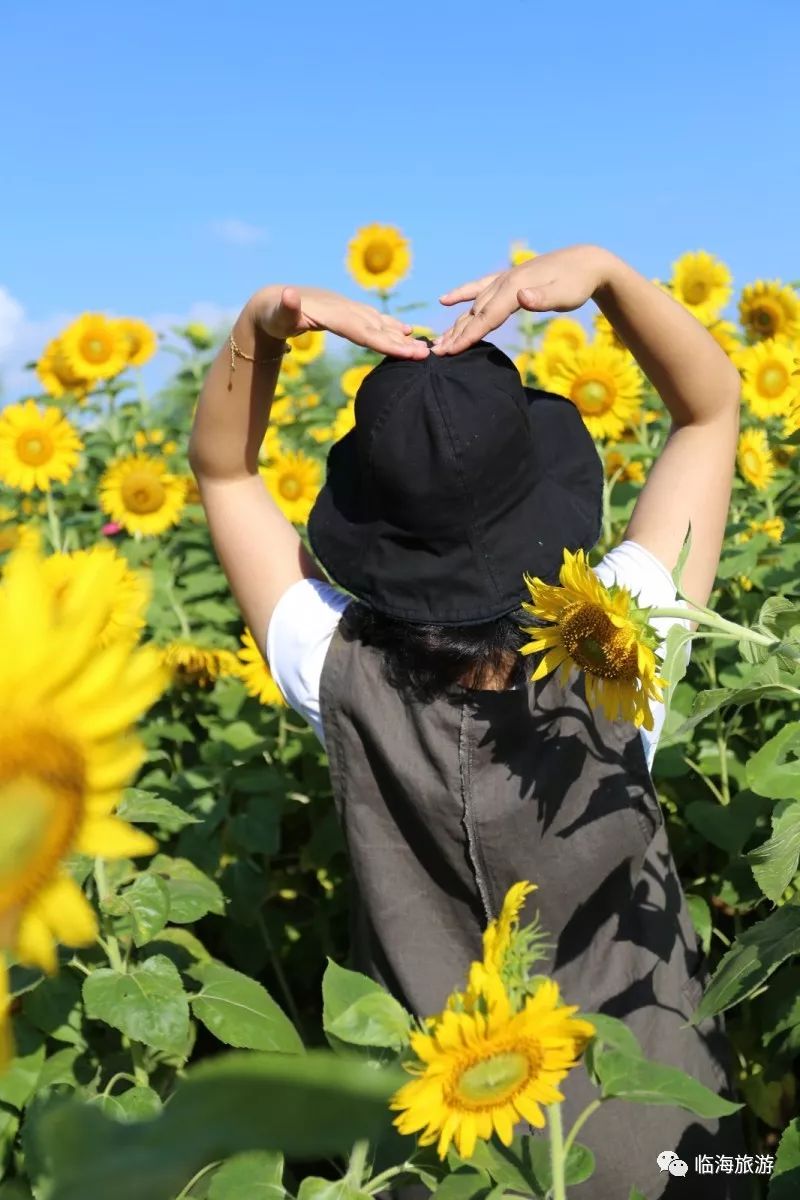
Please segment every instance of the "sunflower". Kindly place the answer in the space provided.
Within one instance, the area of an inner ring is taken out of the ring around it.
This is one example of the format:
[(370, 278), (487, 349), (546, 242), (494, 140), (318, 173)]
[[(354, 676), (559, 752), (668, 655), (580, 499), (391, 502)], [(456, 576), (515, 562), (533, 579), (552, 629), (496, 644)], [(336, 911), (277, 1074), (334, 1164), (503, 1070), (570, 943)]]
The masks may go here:
[(753, 581), (749, 576), (745, 574), (738, 575), (738, 581), (740, 586), (743, 590), (748, 592), (752, 590), (753, 586)]
[(272, 402), (269, 413), (269, 417), (270, 423), (274, 426), (283, 426), (293, 424), (295, 418), (293, 398), (283, 395), (278, 397), (276, 393), (276, 397)]
[(294, 523), (304, 524), (307, 520), (321, 483), (321, 467), (319, 462), (300, 451), (275, 454), (269, 467), (261, 468), (262, 475), (274, 499), (286, 517)]
[(109, 598), (108, 621), (98, 635), (98, 645), (103, 648), (118, 640), (123, 640), (131, 644), (137, 641), (145, 625), (145, 613), (151, 597), (151, 586), (143, 574), (132, 569), (126, 559), (110, 543), (100, 543), (89, 548), (51, 555), (44, 561), (43, 572), (51, 587), (64, 622), (71, 619), (71, 602), (81, 576), (96, 558), (103, 558), (107, 566), (107, 578), (114, 583)]
[(741, 323), (750, 341), (755, 341), (784, 335), (792, 339), (800, 336), (800, 299), (791, 285), (783, 285), (780, 280), (768, 281), (759, 280), (744, 287), (739, 301), (739, 314)]
[(749, 541), (755, 533), (763, 532), (770, 539), (779, 543), (782, 539), (785, 529), (785, 521), (780, 517), (771, 517), (760, 521), (751, 519), (748, 524), (748, 529), (737, 534), (736, 540), (741, 543)]
[(278, 387), (283, 388), (287, 381), (295, 381), (301, 378), (303, 374), (303, 370), (299, 360), (297, 360), (294, 355), (289, 356), (285, 356), (282, 361), (278, 383)]
[(343, 392), (348, 399), (354, 399), (360, 387), (364, 380), (373, 370), (373, 363), (356, 365), (345, 370), (340, 379), (340, 385)]
[(282, 453), (282, 446), (277, 427), (271, 423), (267, 426), (261, 447), (261, 453), (269, 460), (273, 459), (276, 455)]
[(513, 933), (519, 923), (520, 913), (528, 895), (537, 889), (537, 885), (526, 881), (520, 881), (507, 890), (500, 915), (487, 926), (483, 933), (483, 961), (486, 969), (501, 972), (510, 946)]
[(704, 325), (715, 319), (728, 302), (732, 293), (732, 276), (726, 265), (705, 251), (698, 251), (685, 254), (673, 264), (673, 272), (670, 284), (674, 297)]
[(202, 499), (196, 477), (192, 474), (188, 474), (183, 476), (185, 483), (185, 504), (202, 504)]
[(408, 272), (411, 260), (408, 242), (397, 228), (378, 224), (373, 224), (360, 228), (349, 244), (346, 265), (352, 276), (361, 286), (386, 291), (395, 286)]
[(211, 684), (218, 678), (225, 675), (237, 675), (239, 670), (238, 658), (232, 651), (216, 648), (205, 648), (187, 640), (175, 640), (161, 648), (162, 662), (169, 672), (173, 684), (205, 687)]
[(642, 385), (642, 374), (629, 355), (611, 346), (596, 342), (583, 348), (567, 353), (554, 367), (551, 390), (569, 398), (579, 410), (592, 437), (619, 438), (626, 426), (638, 418)]
[(535, 352), (525, 350), (518, 354), (514, 359), (514, 363), (517, 368), (523, 383), (529, 385), (533, 384), (537, 378), (536, 367), (536, 362), (537, 356)]
[(90, 945), (97, 936), (95, 912), (62, 864), (71, 853), (114, 859), (147, 855), (157, 848), (155, 840), (113, 815), (124, 789), (146, 758), (146, 749), (135, 731), (136, 722), (162, 693), (168, 680), (153, 646), (133, 647), (120, 640), (102, 648), (98, 638), (108, 623), (117, 581), (109, 559), (100, 555), (87, 559), (75, 579), (68, 620), (55, 598), (38, 544), (16, 551), (7, 562), (0, 591), (0, 650), (3, 708), (0, 742), (0, 805), (3, 811), (3, 837), (0, 852), (0, 928), (3, 943), (24, 963), (52, 973), (57, 967), (55, 942), (73, 946)]
[(597, 341), (606, 344), (614, 346), (618, 350), (629, 353), (628, 349), (619, 337), (612, 324), (602, 312), (599, 311), (594, 314), (593, 321)]
[(69, 392), (82, 404), (93, 383), (78, 376), (70, 368), (64, 356), (59, 339), (52, 339), (46, 346), (36, 365), (36, 371), (46, 392), (55, 398), (60, 398)]
[(305, 365), (313, 361), (323, 353), (325, 342), (325, 332), (321, 330), (310, 330), (289, 339), (292, 356), (295, 364)]
[(136, 454), (119, 459), (109, 465), (100, 480), (100, 506), (113, 520), (119, 522), (128, 532), (149, 535), (160, 534), (180, 520), (186, 497), (186, 477), (170, 473), (164, 460), (159, 457)]
[(156, 351), (157, 341), (155, 332), (147, 323), (139, 319), (131, 318), (122, 318), (112, 322), (122, 335), (126, 348), (128, 365), (140, 366), (152, 358)]
[(525, 262), (537, 257), (537, 253), (529, 248), (521, 241), (516, 241), (511, 243), (509, 251), (509, 262), (512, 267), (516, 267), (521, 265)]
[(757, 490), (763, 490), (768, 487), (774, 475), (775, 465), (770, 450), (767, 436), (763, 429), (751, 429), (745, 431), (740, 435), (738, 443), (737, 462), (742, 477)]
[[(791, 436), (800, 429), (800, 393), (797, 393), (790, 403), (789, 411), (784, 418), (783, 436), (787, 438)], [(796, 375), (800, 372), (792, 372)]]
[(546, 1123), (541, 1106), (560, 1102), (564, 1098), (557, 1086), (575, 1065), (595, 1029), (589, 1022), (573, 1017), (578, 1007), (561, 1005), (558, 984), (550, 979), (543, 980), (518, 1013), (513, 1011), (500, 977), (476, 962), (471, 973), (472, 995), (481, 1000), (470, 1013), (446, 1009), (428, 1032), (414, 1031), (409, 1041), (417, 1060), (404, 1064), (409, 1073), (417, 1076), (393, 1094), (389, 1107), (400, 1112), (393, 1122), (401, 1134), (419, 1133), (420, 1146), (436, 1142), (439, 1159), (444, 1159), (452, 1141), (463, 1159), (472, 1157), (477, 1139), (490, 1139), (495, 1132), (506, 1147), (512, 1144), (514, 1126), (521, 1118), (539, 1129)]
[(793, 401), (798, 394), (796, 383), (792, 376), (794, 354), (791, 345), (781, 339), (769, 338), (743, 349), (736, 357), (736, 362), (744, 376), (742, 394), (755, 416), (762, 420), (775, 416), (787, 417), (790, 413)]
[(605, 471), (608, 478), (619, 472), (617, 477), (619, 482), (629, 482), (637, 484), (643, 484), (645, 480), (644, 467), (640, 461), (626, 459), (619, 451), (609, 450), (605, 456)]
[(238, 656), (238, 675), (245, 684), (249, 694), (259, 699), (263, 705), (274, 706), (285, 706), (286, 702), (273, 677), (265, 657), (260, 650), (250, 630), (246, 628), (241, 637), (241, 645)]
[(128, 365), (128, 340), (119, 327), (118, 322), (110, 320), (101, 314), (87, 313), (80, 317), (62, 332), (60, 342), (63, 354), (69, 368), (76, 376), (90, 380), (113, 378)]
[(587, 343), (586, 332), (578, 322), (570, 318), (556, 318), (549, 321), (540, 347), (535, 353), (532, 364), (535, 375), (541, 386), (550, 390), (556, 390), (557, 371), (570, 354), (585, 347)]
[(7, 406), (0, 414), (0, 480), (7, 485), (28, 492), (36, 488), (46, 492), (54, 481), (66, 483), (74, 472), (83, 444), (76, 430), (57, 408), (50, 406), (40, 409), (32, 399)]
[(533, 603), (523, 603), (522, 607), (533, 616), (548, 623), (550, 627), (522, 627), (525, 632), (533, 634), (533, 640), (520, 649), (523, 654), (545, 651), (530, 680), (541, 679), (560, 666), (562, 682), (566, 683), (573, 666), (585, 672), (586, 696), (592, 708), (601, 707), (610, 721), (619, 716), (649, 730), (654, 728), (650, 700), (662, 700), (660, 689), (667, 682), (657, 676), (655, 654), (657, 635), (647, 621), (647, 609), (640, 609), (631, 598), (630, 590), (616, 585), (606, 588), (586, 562), (583, 550), (572, 553), (566, 548), (559, 578), (561, 586), (550, 585), (528, 575), (524, 575)]
[(347, 404), (339, 408), (335, 416), (333, 425), (334, 435), (337, 440), (345, 436), (355, 425), (355, 412), (354, 401), (350, 400)]
[(724, 320), (717, 320), (707, 326), (707, 331), (729, 357), (734, 358), (742, 349), (742, 343), (738, 334), (737, 328), (732, 322)]
[(317, 426), (310, 426), (307, 431), (310, 437), (316, 442), (321, 444), (330, 441), (334, 439), (334, 430), (332, 425), (321, 425)]
[(312, 392), (308, 392), (294, 398), (299, 409), (308, 409), (318, 407), (321, 401), (320, 393)]

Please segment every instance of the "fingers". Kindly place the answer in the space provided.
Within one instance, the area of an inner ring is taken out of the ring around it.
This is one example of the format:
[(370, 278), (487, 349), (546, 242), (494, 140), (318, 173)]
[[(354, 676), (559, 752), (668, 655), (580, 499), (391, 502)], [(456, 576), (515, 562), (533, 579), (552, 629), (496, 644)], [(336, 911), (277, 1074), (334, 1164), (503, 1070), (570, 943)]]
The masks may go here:
[(555, 281), (550, 280), (539, 285), (520, 289), (517, 293), (519, 305), (529, 311), (552, 311), (556, 306), (553, 286)]
[(340, 329), (341, 334), (357, 344), (380, 353), (396, 357), (419, 359), (425, 358), (430, 353), (430, 349), (424, 341), (411, 336), (411, 327), (379, 314), (381, 321), (360, 322), (354, 327)]
[(465, 283), (454, 289), (443, 294), (440, 298), (440, 303), (448, 305), (475, 299), (479, 292), (490, 285), (497, 278), (499, 273), (490, 273), (478, 279)]

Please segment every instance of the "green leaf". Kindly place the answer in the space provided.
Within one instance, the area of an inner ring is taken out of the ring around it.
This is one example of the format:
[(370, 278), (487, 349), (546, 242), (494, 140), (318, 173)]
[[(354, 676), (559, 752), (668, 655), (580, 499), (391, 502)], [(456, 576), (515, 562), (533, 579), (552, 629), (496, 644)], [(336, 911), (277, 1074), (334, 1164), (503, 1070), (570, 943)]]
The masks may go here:
[(677, 563), (672, 573), (672, 577), (676, 592), (680, 593), (682, 582), (683, 571), (691, 549), (692, 537), (691, 522), (689, 522), (686, 536), (678, 557)]
[(323, 1002), (323, 1029), (328, 1034), (350, 1044), (398, 1049), (407, 1044), (411, 1026), (411, 1018), (407, 1011), (377, 983), (361, 973), (342, 968), (329, 957), (322, 982)]
[(214, 1175), (208, 1194), (208, 1200), (279, 1200), (285, 1194), (282, 1182), (284, 1165), (283, 1156), (278, 1152), (255, 1151), (235, 1156), (228, 1161)]
[(670, 709), (676, 688), (685, 675), (688, 667), (689, 657), (687, 650), (694, 636), (694, 631), (687, 630), (683, 625), (674, 624), (669, 629), (664, 644), (664, 659), (660, 671), (661, 676), (668, 682), (663, 690), (663, 697), (666, 714)]
[(39, 1030), (24, 1020), (16, 1020), (14, 1024), (15, 1056), (0, 1075), (0, 1104), (8, 1105), (16, 1109), (24, 1108), (37, 1086), (41, 1070), (45, 1060), (45, 1040)]
[(297, 1193), (297, 1200), (369, 1200), (369, 1194), (355, 1188), (343, 1178), (332, 1180), (314, 1176), (306, 1176), (302, 1181)]
[(772, 820), (772, 835), (767, 841), (747, 855), (752, 865), (753, 874), (762, 891), (774, 903), (778, 901), (797, 871), (800, 860), (800, 801), (789, 801), (776, 807)]
[(794, 1118), (783, 1132), (778, 1148), (768, 1190), (768, 1200), (795, 1200), (800, 1192), (800, 1119)]
[(293, 1024), (262, 985), (245, 975), (221, 963), (210, 961), (193, 966), (186, 974), (202, 984), (202, 990), (190, 998), (193, 1013), (220, 1040), (234, 1047), (297, 1054), (305, 1052), (303, 1043)]
[[(465, 1163), (444, 1178), (433, 1193), (431, 1200), (487, 1200), (488, 1194), (491, 1190), (491, 1182), (486, 1172), (471, 1163)], [(299, 1200), (306, 1200), (303, 1196)]]
[(634, 1186), (631, 1190), (628, 1200), (647, 1200), (647, 1198), (639, 1189)]
[(739, 1110), (743, 1105), (722, 1098), (684, 1072), (672, 1066), (633, 1056), (617, 1050), (608, 1050), (596, 1056), (595, 1063), (604, 1098), (616, 1097), (632, 1102), (659, 1105), (677, 1105), (703, 1117), (711, 1118), (724, 1116)]
[(174, 833), (189, 825), (198, 823), (199, 818), (185, 811), (170, 801), (145, 790), (136, 788), (127, 788), (116, 813), (119, 817), (137, 824), (154, 824), (165, 832)]
[(588, 1044), (585, 1054), (585, 1063), (587, 1071), (597, 1081), (595, 1059), (604, 1049), (611, 1048), (619, 1050), (633, 1057), (641, 1056), (642, 1049), (634, 1032), (620, 1020), (607, 1014), (590, 1013), (581, 1013), (581, 1017), (595, 1026), (595, 1036)]
[(179, 970), (185, 970), (194, 962), (210, 961), (211, 956), (207, 949), (191, 931), (182, 927), (168, 927), (161, 931), (156, 940), (147, 945), (147, 954), (158, 953), (163, 954), (173, 962)]
[(68, 1046), (49, 1055), (43, 1065), (37, 1084), (38, 1091), (60, 1084), (73, 1088), (77, 1088), (88, 1082), (87, 1074), (91, 1074), (91, 1067), (88, 1071), (79, 1072), (78, 1063), (82, 1052), (77, 1046)]
[(211, 738), (216, 741), (221, 741), (239, 751), (243, 751), (263, 746), (265, 740), (263, 734), (259, 734), (249, 725), (242, 721), (237, 721), (225, 726), (213, 726), (209, 731)]
[(759, 795), (777, 799), (800, 799), (800, 720), (786, 724), (749, 759), (746, 769), (747, 785)]
[(792, 903), (787, 903), (747, 930), (737, 939), (718, 964), (700, 1003), (692, 1017), (693, 1024), (707, 1017), (726, 1010), (748, 997), (762, 984), (783, 961), (800, 951), (800, 907)]
[(687, 905), (692, 923), (704, 953), (708, 954), (710, 946), (713, 928), (713, 922), (710, 907), (705, 898), (697, 894), (686, 893)]
[(130, 915), (135, 946), (141, 946), (152, 940), (166, 926), (170, 905), (170, 899), (166, 884), (156, 875), (143, 873), (119, 896), (124, 908)]
[(139, 1085), (130, 1088), (126, 1091), (114, 1097), (119, 1105), (123, 1119), (134, 1121), (143, 1120), (157, 1115), (162, 1110), (162, 1102), (158, 1093), (148, 1086)]
[[(478, 1142), (469, 1163), (481, 1167), (490, 1175), (492, 1180), (507, 1189), (527, 1195), (544, 1196), (552, 1186), (549, 1139), (541, 1135), (516, 1135), (510, 1148), (491, 1142)], [(585, 1146), (575, 1143), (571, 1148), (565, 1166), (565, 1181), (568, 1186), (575, 1186), (590, 1177), (594, 1171), (595, 1163), (594, 1153)]]
[(224, 897), (218, 885), (187, 859), (157, 855), (152, 861), (149, 869), (163, 878), (169, 897), (169, 920), (176, 924), (190, 924), (209, 913), (223, 914), (225, 910)]
[(229, 1052), (189, 1069), (160, 1115), (144, 1123), (115, 1123), (95, 1109), (75, 1101), (61, 1103), (41, 1115), (34, 1131), (39, 1152), (49, 1160), (55, 1186), (48, 1200), (85, 1200), (89, 1197), (112, 1197), (116, 1200), (170, 1200), (207, 1164), (252, 1150), (270, 1150), (306, 1160), (348, 1152), (357, 1138), (377, 1139), (388, 1120), (387, 1104), (392, 1094), (409, 1078), (399, 1067), (377, 1070), (322, 1049), (301, 1055)]
[(157, 954), (126, 973), (104, 968), (95, 971), (84, 980), (83, 993), (87, 1016), (105, 1022), (134, 1040), (158, 1050), (177, 1051), (185, 1046), (189, 1028), (189, 1005), (179, 974), (172, 961)]
[(687, 821), (708, 841), (733, 856), (738, 855), (755, 828), (756, 821), (762, 813), (771, 809), (771, 804), (765, 802), (766, 798), (756, 796), (747, 790), (739, 793), (729, 805), (724, 806), (714, 801), (704, 800), (691, 801), (684, 810)]
[(84, 1040), (81, 1028), (81, 987), (75, 975), (72, 971), (62, 971), (58, 975), (44, 980), (35, 990), (25, 995), (23, 1002), (23, 1013), (30, 1022), (54, 1040), (82, 1046)]

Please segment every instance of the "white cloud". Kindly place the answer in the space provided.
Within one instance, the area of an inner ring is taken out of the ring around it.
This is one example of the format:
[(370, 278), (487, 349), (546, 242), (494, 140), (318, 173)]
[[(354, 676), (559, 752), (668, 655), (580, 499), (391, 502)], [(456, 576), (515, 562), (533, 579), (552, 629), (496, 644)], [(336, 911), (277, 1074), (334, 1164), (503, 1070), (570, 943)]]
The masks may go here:
[(266, 239), (266, 230), (258, 226), (237, 218), (229, 218), (212, 222), (210, 226), (211, 231), (221, 240), (228, 244), (243, 247), (255, 245), (262, 242)]

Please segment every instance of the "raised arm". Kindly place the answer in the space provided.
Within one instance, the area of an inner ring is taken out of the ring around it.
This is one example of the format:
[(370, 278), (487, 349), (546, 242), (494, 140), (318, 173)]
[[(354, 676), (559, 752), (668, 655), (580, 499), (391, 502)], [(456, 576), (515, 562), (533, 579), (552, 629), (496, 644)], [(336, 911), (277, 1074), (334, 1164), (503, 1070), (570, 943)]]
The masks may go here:
[(683, 589), (692, 601), (705, 605), (714, 584), (729, 507), (739, 424), (740, 377), (735, 367), (704, 327), (675, 300), (612, 253), (598, 247), (581, 245), (542, 255), (511, 270), (468, 283), (441, 298), (446, 305), (469, 299), (474, 302), (435, 346), (433, 353), (458, 353), (522, 307), (531, 311), (570, 311), (593, 298), (657, 390), (673, 420), (669, 436), (637, 500), (625, 534), (653, 553), (671, 571), (674, 567), (691, 521), (692, 545), (683, 573)]
[(273, 286), (258, 291), (246, 304), (232, 330), (235, 345), (249, 358), (236, 356), (232, 373), (229, 342), (225, 343), (209, 369), (196, 410), (188, 448), (189, 462), (196, 479), (217, 555), (245, 621), (260, 647), (264, 648), (268, 624), (277, 601), (288, 587), (303, 577), (325, 578), (324, 573), (306, 549), (298, 532), (271, 497), (258, 470), (258, 455), (265, 434), (286, 340), (311, 329), (328, 329), (360, 345), (388, 354), (422, 357), (429, 352), (425, 344), (410, 337), (411, 327), (370, 307), (322, 289)]

